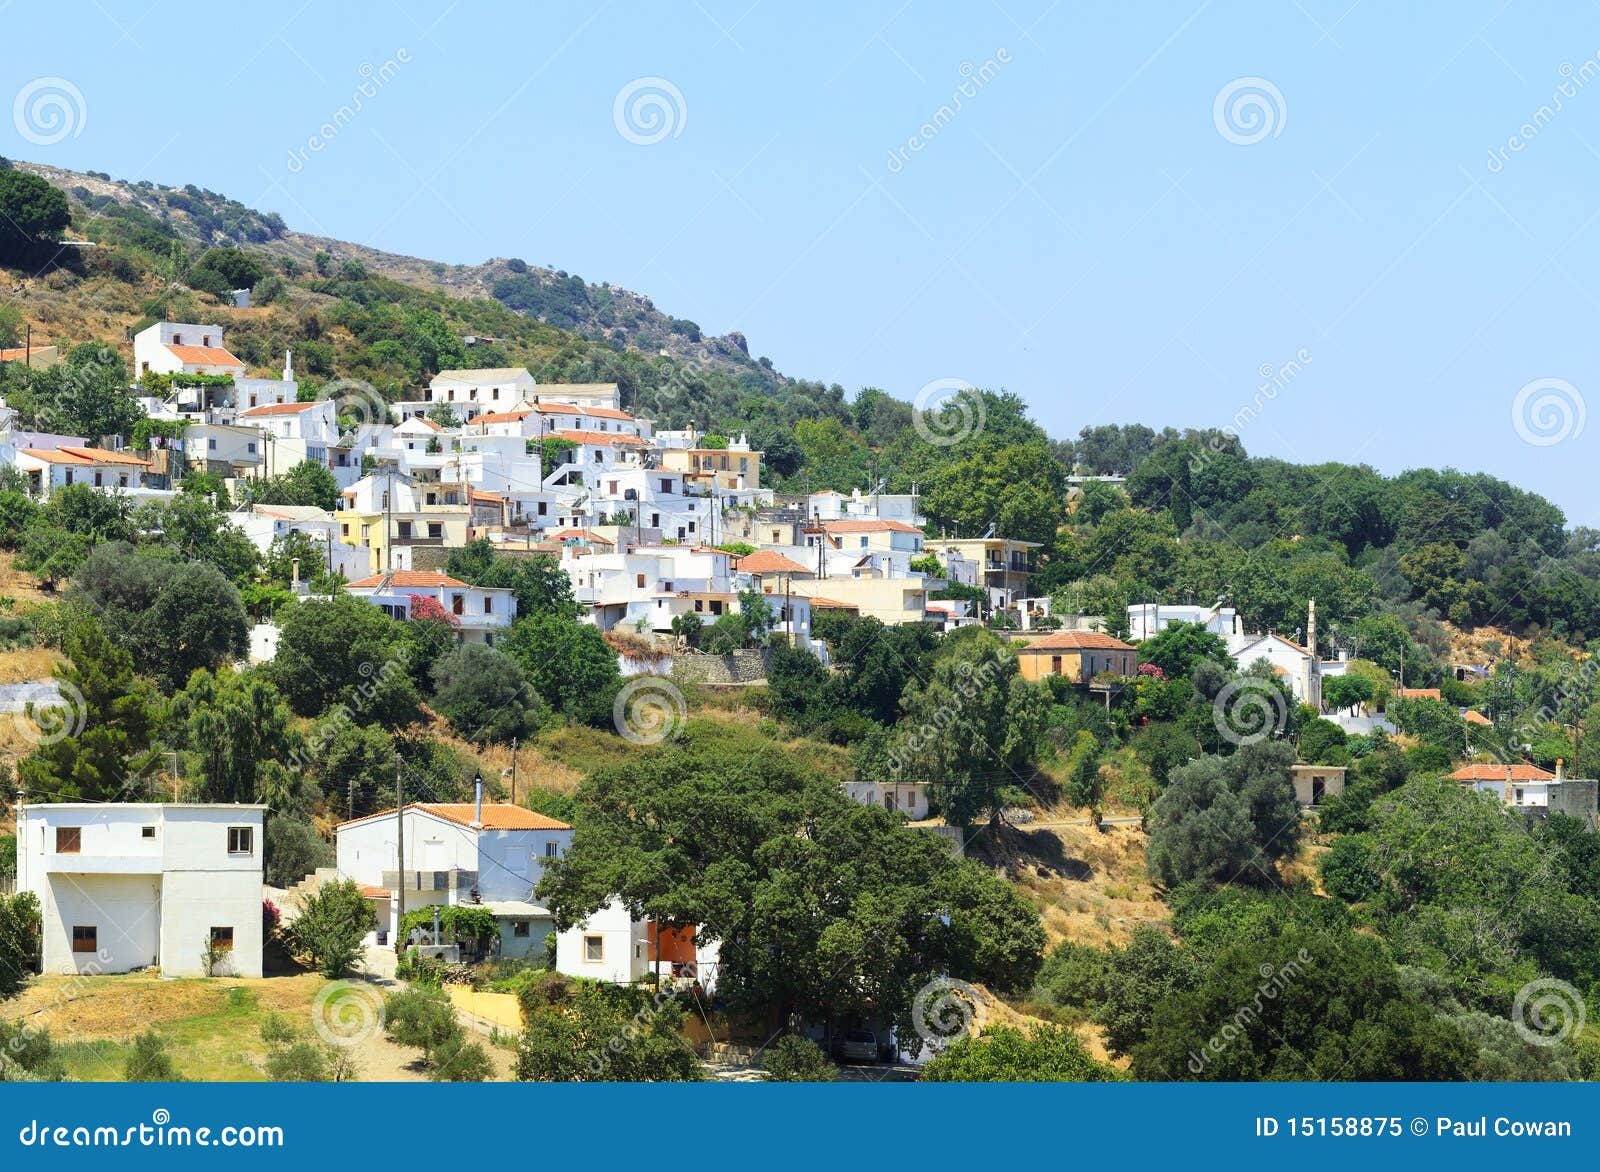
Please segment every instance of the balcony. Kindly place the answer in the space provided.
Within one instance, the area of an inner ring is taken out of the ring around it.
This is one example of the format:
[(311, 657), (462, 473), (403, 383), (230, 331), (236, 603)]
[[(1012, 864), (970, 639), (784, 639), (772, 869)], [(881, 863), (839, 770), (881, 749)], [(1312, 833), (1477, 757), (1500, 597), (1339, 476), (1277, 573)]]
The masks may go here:
[(443, 536), (423, 536), (402, 533), (395, 536), (392, 543), (397, 546), (416, 547), (443, 547), (445, 540)]
[(393, 892), (399, 887), (402, 874), (404, 878), (404, 890), (408, 892), (440, 892), (467, 893), (478, 886), (478, 872), (462, 870), (407, 870), (403, 872), (384, 870), (382, 877), (382, 886)]
[(99, 854), (91, 852), (50, 852), (45, 853), (43, 866), (46, 873), (55, 874), (134, 875), (160, 875), (163, 870), (163, 858), (160, 852), (117, 854)]

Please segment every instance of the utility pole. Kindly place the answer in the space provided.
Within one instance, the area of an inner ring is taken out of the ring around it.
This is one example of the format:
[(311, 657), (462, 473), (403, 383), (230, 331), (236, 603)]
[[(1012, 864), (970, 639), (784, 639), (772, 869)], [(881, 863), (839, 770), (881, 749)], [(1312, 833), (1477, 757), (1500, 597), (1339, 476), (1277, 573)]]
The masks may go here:
[(512, 753), (511, 774), (511, 803), (514, 807), (517, 803), (517, 758), (519, 739), (514, 735), (511, 748)]
[(395, 756), (395, 784), (397, 808), (396, 814), (397, 836), (397, 885), (398, 913), (396, 923), (396, 938), (395, 945), (397, 956), (404, 957), (403, 922), (405, 911), (404, 835), (404, 808), (401, 755), (397, 752)]

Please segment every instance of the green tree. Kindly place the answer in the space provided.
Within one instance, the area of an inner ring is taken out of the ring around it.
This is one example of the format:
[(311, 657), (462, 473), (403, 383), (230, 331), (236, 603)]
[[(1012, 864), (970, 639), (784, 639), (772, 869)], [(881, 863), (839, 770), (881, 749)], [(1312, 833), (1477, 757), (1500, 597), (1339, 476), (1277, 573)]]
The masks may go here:
[(155, 758), (150, 746), (159, 716), (158, 697), (149, 683), (134, 678), (132, 655), (114, 645), (93, 619), (76, 620), (66, 640), (67, 663), (53, 669), (67, 703), (63, 716), (33, 715), (34, 721), (57, 721), (48, 730), (65, 734), (44, 740), (18, 765), (18, 775), (32, 794), (49, 801), (106, 801), (145, 796), (138, 780)]
[(341, 595), (325, 601), (307, 601), (297, 606), (284, 623), (269, 675), (297, 714), (312, 717), (340, 704), (366, 722), (377, 722), (391, 727), (408, 722), (416, 711), (418, 696), (409, 673), (401, 626), (364, 599)]
[(254, 503), (268, 505), (310, 506), (328, 510), (337, 509), (340, 501), (340, 488), (331, 471), (321, 461), (303, 460), (283, 474), (250, 484), (251, 499)]
[(39, 954), (42, 928), (41, 911), (37, 897), (32, 892), (22, 892), (8, 897), (0, 894), (0, 1001), (16, 996), (27, 982), (27, 975)]
[(440, 657), (432, 666), (434, 706), (464, 738), (480, 743), (504, 743), (515, 737), (527, 737), (537, 730), (541, 722), (542, 704), (516, 659), (487, 646), (475, 643), (462, 645)]
[(0, 170), (0, 265), (16, 268), (36, 269), (59, 253), (57, 242), (70, 223), (70, 209), (65, 195), (45, 180), (30, 173), (12, 168)]
[(895, 752), (905, 764), (909, 775), (928, 783), (930, 795), (953, 824), (967, 825), (983, 814), (997, 819), (1003, 787), (1026, 786), (1043, 731), (1049, 701), (1043, 688), (1021, 678), (1015, 656), (993, 636), (977, 630), (969, 637), (948, 641), (935, 658), (927, 680), (910, 684), (904, 696), (905, 720), (899, 727)]
[(376, 927), (377, 919), (371, 904), (354, 881), (345, 880), (326, 884), (315, 894), (305, 898), (299, 915), (283, 932), (292, 952), (330, 979), (339, 979), (351, 971), (362, 952), (364, 937)]
[(168, 717), (168, 743), (188, 751), (194, 760), (202, 801), (247, 803), (263, 801), (263, 767), (288, 756), (292, 748), (291, 713), (276, 688), (259, 672), (238, 673), (226, 668), (213, 672), (200, 668), (191, 675), (185, 688), (174, 697)]
[(524, 1027), (517, 1054), (515, 1073), (519, 1081), (598, 1082), (693, 1082), (705, 1079), (690, 1043), (678, 1033), (684, 1012), (672, 996), (651, 996), (647, 989), (586, 983), (574, 987), (561, 1002), (524, 1011)]
[(612, 705), (621, 681), (618, 659), (597, 628), (547, 610), (518, 618), (503, 642), (504, 650), (520, 664), (538, 695), (551, 708), (577, 720), (598, 726), (608, 725), (612, 719)]
[(1053, 1025), (1039, 1025), (1026, 1032), (1015, 1027), (999, 1025), (984, 1028), (979, 1037), (963, 1036), (951, 1043), (924, 1066), (921, 1079), (928, 1082), (1112, 1082), (1123, 1078), (1114, 1067), (1094, 1060), (1080, 1039), (1070, 1029)]
[(1243, 878), (1270, 879), (1275, 860), (1294, 854), (1300, 839), (1300, 815), (1287, 768), (1294, 758), (1293, 750), (1283, 743), (1266, 741), (1245, 746), (1228, 758), (1207, 756), (1175, 770), (1152, 811), (1147, 861), (1152, 877), (1169, 887), (1198, 878), (1230, 883)]
[(806, 1082), (810, 1083), (835, 1081), (837, 1069), (818, 1046), (808, 1039), (794, 1034), (786, 1034), (765, 1050), (761, 1060), (768, 1082)]
[(182, 1080), (170, 1055), (167, 1051), (168, 1042), (152, 1029), (137, 1036), (125, 1058), (123, 1072), (124, 1082), (174, 1082)]

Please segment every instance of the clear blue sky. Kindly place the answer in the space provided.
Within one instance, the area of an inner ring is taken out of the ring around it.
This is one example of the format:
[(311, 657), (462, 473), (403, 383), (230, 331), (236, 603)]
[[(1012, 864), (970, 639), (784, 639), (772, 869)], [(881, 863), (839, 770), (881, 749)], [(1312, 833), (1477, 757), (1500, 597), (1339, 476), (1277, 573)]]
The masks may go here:
[[(786, 373), (911, 396), (931, 380), (960, 378), (1021, 393), (1053, 435), (1102, 421), (1222, 427), (1257, 396), (1262, 372), (1301, 358), (1299, 373), (1240, 430), (1249, 451), (1302, 461), (1363, 460), (1391, 473), (1420, 464), (1483, 469), (1551, 496), (1575, 523), (1600, 525), (1593, 484), (1600, 418), (1558, 444), (1529, 444), (1512, 423), (1519, 388), (1557, 378), (1600, 408), (1600, 28), (1594, 5), (1332, 2), (1254, 4), (880, 3), (831, 14), (774, 0), (674, 4), (384, 4), (363, 15), (356, 6), (12, 3), (3, 6), (5, 101), (37, 77), (65, 77), (83, 94), (82, 133), (37, 146), (0, 118), (0, 153), (130, 178), (198, 184), (283, 215), (291, 226), (448, 262), (511, 255), (648, 292), (660, 307), (716, 333), (737, 329)], [(672, 133), (652, 145), (632, 143), (613, 124), (614, 98), (642, 76), (671, 81)], [(1251, 126), (1215, 118), (1216, 97), (1241, 77), (1270, 81), (1271, 133), (1250, 144)], [(350, 123), (294, 171), (289, 155), (350, 99), (364, 66), (398, 65)], [(890, 164), (964, 82), (963, 64), (976, 76), (956, 115)], [(1547, 106), (1521, 150), (1490, 158)]]

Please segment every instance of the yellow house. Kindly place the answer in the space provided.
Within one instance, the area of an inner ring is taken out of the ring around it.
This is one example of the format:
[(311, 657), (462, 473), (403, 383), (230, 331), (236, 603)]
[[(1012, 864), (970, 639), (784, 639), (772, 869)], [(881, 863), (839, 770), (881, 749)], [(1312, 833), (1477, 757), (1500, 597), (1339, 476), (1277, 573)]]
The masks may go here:
[(345, 509), (334, 514), (339, 528), (339, 541), (369, 549), (371, 573), (414, 569), (413, 552), (419, 548), (452, 549), (467, 545), (472, 511), (466, 507), (445, 508), (434, 507), (414, 512), (368, 513)]
[(740, 442), (723, 449), (702, 448), (668, 449), (660, 452), (660, 465), (662, 469), (684, 473), (686, 486), (727, 490), (752, 489), (760, 486), (762, 452), (749, 449)]
[(1060, 676), (1080, 685), (1087, 685), (1098, 675), (1105, 673), (1125, 677), (1135, 675), (1138, 667), (1137, 651), (1133, 646), (1111, 636), (1096, 632), (1080, 631), (1059, 631), (1023, 642), (1014, 643), (1021, 675), (1026, 679), (1036, 681), (1051, 676)]
[(924, 621), (926, 617), (927, 592), (922, 578), (889, 578), (873, 577), (851, 578), (806, 578), (794, 577), (787, 582), (787, 589), (796, 596), (811, 598), (820, 596), (831, 604), (855, 611), (862, 617), (875, 617), (888, 626)]

